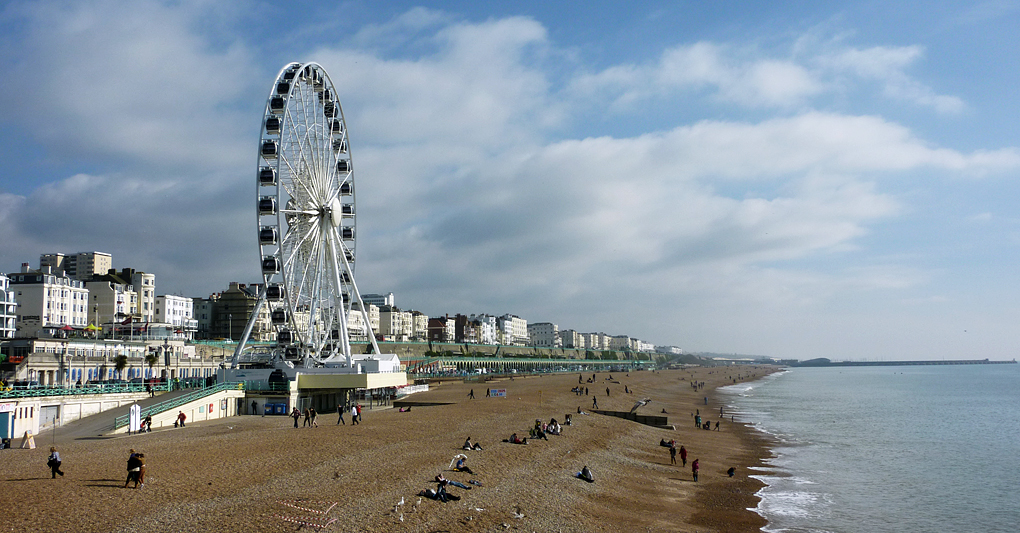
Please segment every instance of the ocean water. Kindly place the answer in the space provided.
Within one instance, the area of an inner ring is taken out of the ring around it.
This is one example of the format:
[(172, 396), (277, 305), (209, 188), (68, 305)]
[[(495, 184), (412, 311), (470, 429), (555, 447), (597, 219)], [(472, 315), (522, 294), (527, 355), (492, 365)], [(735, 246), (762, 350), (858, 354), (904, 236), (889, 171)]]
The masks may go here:
[(757, 509), (770, 523), (763, 531), (791, 533), (1020, 532), (1020, 365), (984, 365), (820, 368), (794, 368), (752, 383), (723, 387), (731, 413), (777, 439), (776, 457), (755, 476), (769, 485), (758, 493), (762, 499)]

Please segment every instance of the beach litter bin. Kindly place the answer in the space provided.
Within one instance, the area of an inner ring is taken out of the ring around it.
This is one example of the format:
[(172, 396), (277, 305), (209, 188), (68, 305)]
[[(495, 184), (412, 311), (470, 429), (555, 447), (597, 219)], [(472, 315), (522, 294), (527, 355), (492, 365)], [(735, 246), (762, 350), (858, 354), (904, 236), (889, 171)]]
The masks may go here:
[(274, 413), (274, 404), (266, 403), (264, 405), (264, 415), (273, 415)]
[(286, 415), (287, 413), (286, 408), (286, 404), (284, 403), (277, 403), (279, 404), (274, 404), (275, 410), (274, 408), (274, 413), (278, 415)]

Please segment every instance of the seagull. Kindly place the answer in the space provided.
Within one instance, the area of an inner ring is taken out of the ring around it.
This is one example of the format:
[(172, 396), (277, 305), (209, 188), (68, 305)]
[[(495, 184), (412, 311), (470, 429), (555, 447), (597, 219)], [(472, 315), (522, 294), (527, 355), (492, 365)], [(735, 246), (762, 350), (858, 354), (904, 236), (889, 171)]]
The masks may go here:
[(396, 505), (400, 506), (404, 505), (405, 501), (403, 497), (402, 497), (398, 504)]
[(635, 403), (630, 412), (633, 413), (639, 408), (645, 405), (651, 401), (651, 399), (650, 398), (646, 398)]

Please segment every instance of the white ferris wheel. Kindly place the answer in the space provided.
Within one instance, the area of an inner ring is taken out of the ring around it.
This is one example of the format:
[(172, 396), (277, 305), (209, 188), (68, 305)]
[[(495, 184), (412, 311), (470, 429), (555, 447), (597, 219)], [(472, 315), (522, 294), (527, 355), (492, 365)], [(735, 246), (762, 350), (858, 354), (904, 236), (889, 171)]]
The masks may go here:
[(353, 165), (348, 142), (348, 132), (337, 93), (326, 71), (316, 63), (291, 63), (281, 70), (267, 98), (259, 143), (256, 187), (258, 240), (264, 284), (256, 309), (248, 323), (235, 352), (234, 367), (263, 308), (266, 304), (278, 344), (273, 357), (309, 366), (351, 363), (350, 331), (348, 321), (354, 302), (361, 311), (358, 335), (365, 335), (379, 354), (367, 314), (354, 280), (356, 256), (356, 209)]

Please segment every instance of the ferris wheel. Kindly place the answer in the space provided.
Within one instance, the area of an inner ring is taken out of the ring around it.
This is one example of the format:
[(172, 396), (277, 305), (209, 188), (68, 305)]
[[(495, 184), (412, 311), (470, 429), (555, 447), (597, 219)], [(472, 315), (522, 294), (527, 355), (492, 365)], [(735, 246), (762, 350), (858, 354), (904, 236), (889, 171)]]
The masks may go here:
[(350, 333), (347, 322), (353, 303), (357, 302), (363, 314), (363, 333), (375, 345), (374, 335), (354, 280), (356, 256), (356, 212), (353, 166), (348, 143), (348, 132), (336, 90), (325, 70), (316, 63), (291, 63), (281, 70), (267, 98), (259, 143), (256, 193), (258, 239), (264, 285), (256, 311), (249, 321), (235, 355), (240, 353), (263, 306), (267, 305), (279, 352), (285, 359), (310, 365), (344, 361), (351, 363)]

